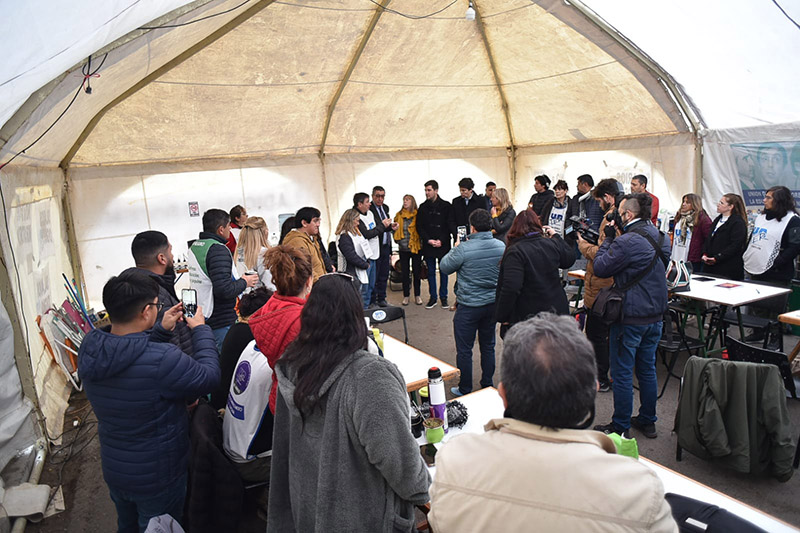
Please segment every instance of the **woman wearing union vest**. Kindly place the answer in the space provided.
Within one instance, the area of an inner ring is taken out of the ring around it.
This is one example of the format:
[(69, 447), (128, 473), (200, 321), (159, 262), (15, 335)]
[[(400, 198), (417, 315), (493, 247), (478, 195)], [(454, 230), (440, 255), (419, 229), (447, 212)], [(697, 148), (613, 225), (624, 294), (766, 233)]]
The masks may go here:
[(788, 287), (794, 274), (794, 260), (800, 252), (800, 219), (797, 215), (794, 198), (786, 186), (776, 186), (767, 190), (764, 200), (764, 210), (756, 219), (749, 244), (744, 254), (744, 267), (752, 280)]

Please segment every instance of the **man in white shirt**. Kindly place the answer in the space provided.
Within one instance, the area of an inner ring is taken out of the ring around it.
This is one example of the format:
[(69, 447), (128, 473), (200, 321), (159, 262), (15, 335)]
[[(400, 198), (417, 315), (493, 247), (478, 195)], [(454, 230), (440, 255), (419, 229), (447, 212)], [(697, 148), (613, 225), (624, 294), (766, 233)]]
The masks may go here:
[(362, 285), (362, 297), (364, 309), (368, 308), (370, 304), (370, 299), (375, 286), (376, 278), (376, 261), (380, 256), (380, 245), (381, 239), (384, 233), (391, 230), (392, 224), (391, 218), (376, 222), (374, 214), (370, 209), (371, 205), (370, 196), (366, 193), (361, 192), (355, 194), (353, 200), (354, 208), (358, 210), (360, 214), (359, 230), (364, 238), (369, 242), (369, 253), (365, 259), (369, 262), (369, 267), (367, 271), (368, 279), (368, 283)]

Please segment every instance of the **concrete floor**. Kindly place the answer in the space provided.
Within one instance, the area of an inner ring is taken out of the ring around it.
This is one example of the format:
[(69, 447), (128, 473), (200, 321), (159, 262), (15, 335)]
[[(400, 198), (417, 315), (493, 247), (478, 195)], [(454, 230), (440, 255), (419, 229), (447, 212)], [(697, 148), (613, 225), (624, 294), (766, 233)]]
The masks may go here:
[[(800, 509), (795, 500), (800, 491), (800, 476), (797, 472), (787, 483), (780, 483), (770, 478), (759, 478), (730, 471), (685, 453), (681, 462), (677, 462), (675, 456), (677, 438), (671, 431), (677, 406), (678, 380), (671, 379), (664, 395), (658, 402), (658, 439), (648, 439), (636, 434), (641, 455), (800, 528)], [(90, 421), (95, 419), (90, 415), (84, 430), (79, 433), (75, 451), (88, 442), (85, 448), (63, 465), (62, 479), (67, 510), (38, 524), (28, 525), (28, 531), (42, 533), (67, 532), (106, 532), (115, 530), (116, 514), (101, 474), (99, 451), (96, 437), (91, 439), (97, 428)], [(410, 342), (414, 346), (453, 365), (457, 363), (452, 331), (452, 312), (438, 307), (428, 310), (413, 303), (406, 308)], [(600, 393), (597, 399), (596, 422), (607, 423), (612, 415), (612, 393)], [(244, 517), (240, 532), (263, 532), (266, 525), (252, 511)], [(65, 421), (65, 428), (71, 427), (73, 419), (81, 415), (80, 409), (84, 406), (85, 398), (82, 394), (74, 397)], [(788, 399), (788, 406), (792, 423), (796, 431), (800, 431), (800, 401)], [(57, 484), (59, 465), (48, 464), (42, 478), (43, 483)], [(386, 324), (385, 332), (402, 339), (402, 322)], [(494, 378), (495, 386), (501, 379), (502, 343), (498, 335), (497, 352), (498, 370)], [(480, 377), (479, 353), (475, 347), (473, 385), (477, 390)], [(401, 292), (390, 291), (388, 301), (398, 306), (402, 298)], [(787, 350), (794, 346), (799, 338), (786, 336)], [(666, 372), (663, 365), (658, 365), (659, 383), (663, 383)], [(427, 285), (422, 283), (423, 300), (427, 302)], [(686, 358), (684, 354), (675, 369), (682, 369)], [(66, 444), (73, 436), (68, 433), (65, 437)], [(63, 453), (55, 456), (56, 461), (63, 459)], [(448, 388), (458, 383), (448, 383)]]

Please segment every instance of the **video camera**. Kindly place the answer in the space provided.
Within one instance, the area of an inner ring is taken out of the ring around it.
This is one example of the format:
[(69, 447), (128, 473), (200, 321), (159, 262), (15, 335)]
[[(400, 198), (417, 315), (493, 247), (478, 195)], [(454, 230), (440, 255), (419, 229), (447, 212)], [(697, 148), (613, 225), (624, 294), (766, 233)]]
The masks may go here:
[(569, 219), (570, 224), (567, 233), (576, 232), (585, 240), (591, 244), (598, 245), (599, 235), (597, 229), (592, 228), (592, 223), (590, 219), (586, 218), (581, 218), (578, 216), (571, 216)]

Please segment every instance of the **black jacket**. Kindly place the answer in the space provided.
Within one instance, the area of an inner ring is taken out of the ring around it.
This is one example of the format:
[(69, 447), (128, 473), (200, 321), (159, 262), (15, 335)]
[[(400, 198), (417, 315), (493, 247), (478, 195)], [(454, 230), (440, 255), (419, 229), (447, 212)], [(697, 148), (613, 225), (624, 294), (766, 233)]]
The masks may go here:
[(222, 449), (222, 423), (213, 407), (202, 401), (195, 409), (192, 417), (190, 430), (191, 454), (189, 461), (189, 474), (185, 507), (186, 519), (184, 525), (188, 533), (231, 531), (237, 531), (242, 509), (244, 494), (244, 487), (239, 474)]
[[(233, 261), (231, 253), (226, 246), (213, 246), (209, 248), (206, 257), (206, 268), (213, 285), (214, 307), (212, 315), (205, 322), (214, 330), (232, 325), (237, 319), (235, 308), (236, 299), (247, 287), (247, 282), (243, 279), (234, 280), (232, 273)], [(200, 232), (199, 239), (214, 239), (223, 244), (227, 243), (221, 236), (212, 233)]]
[[(171, 275), (159, 275), (148, 270), (135, 267), (131, 267), (124, 272), (136, 271), (148, 275), (158, 283), (159, 287), (158, 301), (165, 306), (158, 312), (157, 319), (157, 323), (161, 322), (164, 312), (180, 302), (177, 296), (174, 288), (175, 278), (174, 273)], [(187, 324), (183, 321), (179, 321), (170, 335), (169, 342), (177, 346), (183, 352), (191, 356), (194, 354), (191, 331)]]
[[(451, 234), (450, 225), (452, 207), (450, 203), (438, 196), (435, 201), (427, 200), (419, 206), (416, 225), (422, 244), (422, 254), (426, 257), (443, 258), (451, 248)], [(427, 240), (440, 240), (442, 244), (439, 248), (432, 247)]]
[(575, 262), (573, 247), (559, 237), (547, 238), (538, 233), (516, 239), (507, 248), (501, 263), (498, 281), (495, 313), (497, 322), (514, 324), (544, 311), (550, 311), (560, 314), (568, 314), (569, 310), (567, 298), (561, 284), (558, 268), (567, 268)]
[[(551, 189), (547, 189), (540, 193), (536, 193), (530, 197), (529, 203), (532, 207), (533, 211), (541, 218), (546, 209), (548, 212), (555, 199), (554, 191)], [(545, 221), (541, 223), (545, 226)]]
[(506, 243), (506, 235), (510, 228), (516, 216), (515, 210), (509, 206), (509, 208), (504, 211), (498, 216), (496, 218), (492, 218), (492, 228), (494, 231), (494, 237)]
[(346, 233), (342, 233), (339, 237), (337, 247), (346, 262), (346, 268), (343, 272), (356, 278), (356, 268), (361, 269), (368, 269), (369, 265), (368, 261), (360, 257), (355, 250), (355, 249), (352, 237)]
[[(381, 245), (380, 250), (381, 256), (390, 255), (393, 239), (391, 227), (385, 228), (385, 232), (391, 232), (387, 238), (386, 236), (387, 243), (383, 244), (384, 238), (382, 235), (380, 238)], [(384, 203), (382, 207), (387, 217), (381, 217), (376, 206), (373, 202), (370, 208), (375, 218), (376, 224), (383, 226), (382, 222), (383, 218), (393, 219), (388, 205)]]
[(452, 203), (451, 218), (449, 222), (450, 226), (450, 231), (453, 236), (457, 236), (457, 230), (458, 226), (465, 226), (468, 234), (470, 233), (469, 215), (477, 209), (485, 209), (486, 203), (484, 196), (479, 194), (473, 193), (473, 197), (468, 204), (464, 198), (460, 196), (453, 199)]
[(746, 246), (747, 236), (747, 224), (738, 214), (731, 214), (729, 218), (723, 225), (716, 229), (721, 219), (722, 215), (715, 218), (703, 249), (703, 253), (709, 257), (717, 259), (714, 265), (704, 264), (703, 272), (712, 275), (734, 280), (743, 280), (744, 270), (742, 255)]
[(246, 346), (254, 339), (252, 332), (248, 324), (236, 322), (229, 330), (222, 344), (222, 348), (220, 354), (220, 361), (221, 377), (219, 387), (211, 392), (211, 405), (216, 409), (221, 409), (226, 407), (227, 400), (231, 383), (238, 360)]

